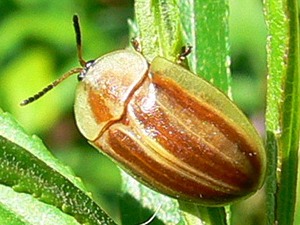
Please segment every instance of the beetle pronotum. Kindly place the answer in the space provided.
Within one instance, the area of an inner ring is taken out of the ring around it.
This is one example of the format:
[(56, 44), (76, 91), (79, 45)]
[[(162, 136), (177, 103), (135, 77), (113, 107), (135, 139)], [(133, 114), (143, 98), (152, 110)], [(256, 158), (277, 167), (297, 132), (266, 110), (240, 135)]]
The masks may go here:
[(33, 97), (23, 101), (22, 105), (28, 104), (40, 97), (71, 74), (78, 73), (79, 84), (77, 90), (75, 104), (75, 110), (76, 122), (81, 132), (91, 144), (108, 155), (127, 171), (141, 181), (154, 189), (173, 197), (210, 206), (224, 205), (245, 197), (257, 191), (262, 185), (264, 179), (266, 166), (266, 154), (261, 140), (255, 129), (241, 111), (229, 100), (227, 96), (207, 82), (180, 66), (161, 57), (157, 57), (149, 64), (141, 53), (133, 50), (120, 50), (105, 55), (93, 61), (85, 62), (82, 58), (80, 31), (77, 15), (73, 19), (75, 28), (79, 61), (83, 68), (76, 68), (66, 74)]

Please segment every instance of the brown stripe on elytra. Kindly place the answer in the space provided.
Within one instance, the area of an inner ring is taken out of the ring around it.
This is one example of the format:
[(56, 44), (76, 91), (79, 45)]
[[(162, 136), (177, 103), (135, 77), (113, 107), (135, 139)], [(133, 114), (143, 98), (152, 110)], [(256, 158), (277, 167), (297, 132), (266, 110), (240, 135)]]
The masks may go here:
[(116, 129), (113, 130), (109, 129), (108, 132), (107, 142), (111, 149), (108, 151), (114, 158), (119, 160), (133, 171), (135, 175), (146, 177), (143, 181), (154, 187), (160, 187), (166, 194), (166, 189), (168, 189), (167, 194), (174, 196), (180, 195), (184, 198), (192, 198), (197, 199), (206, 198), (210, 201), (224, 201), (225, 196), (228, 200), (237, 198), (242, 194), (239, 192), (226, 193), (227, 190), (221, 191), (215, 190), (213, 184), (210, 186), (205, 186), (200, 183), (186, 177), (181, 176), (175, 171), (169, 169), (147, 155), (146, 151), (149, 151), (150, 146), (141, 146), (141, 143), (136, 143), (137, 137), (133, 138), (130, 137), (125, 133), (120, 130)]
[[(196, 118), (213, 123), (222, 133), (226, 134), (226, 137), (233, 142), (237, 142), (240, 151), (243, 151), (246, 156), (253, 166), (254, 173), (259, 175), (262, 168), (262, 165), (260, 160), (260, 156), (256, 155), (258, 149), (252, 149), (253, 145), (248, 142), (251, 137), (247, 138), (244, 136), (245, 132), (238, 128), (238, 124), (233, 124), (227, 121), (225, 115), (221, 112), (216, 110), (204, 102), (200, 102), (196, 99), (190, 96), (186, 90), (184, 91), (180, 86), (170, 79), (163, 77), (158, 74), (154, 74), (152, 82), (156, 84), (157, 91), (163, 91), (166, 95), (171, 97), (175, 102), (183, 107), (187, 107), (193, 110)], [(187, 99), (189, 95), (189, 101)]]
[[(232, 160), (228, 161), (221, 153), (220, 151), (202, 140), (186, 131), (184, 127), (179, 125), (176, 120), (170, 120), (170, 117), (161, 110), (157, 108), (157, 109), (148, 114), (143, 113), (137, 105), (134, 105), (134, 109), (137, 120), (142, 122), (145, 130), (151, 128), (152, 132), (158, 134), (155, 138), (157, 142), (174, 156), (184, 163), (206, 174), (215, 180), (223, 182), (228, 185), (236, 187), (238, 189), (251, 190), (255, 184), (253, 183), (254, 177), (250, 177), (253, 174), (245, 173), (237, 167)], [(191, 175), (197, 180), (197, 174), (193, 173)], [(200, 176), (198, 179), (201, 182)], [(149, 132), (150, 138), (152, 136)]]
[(110, 113), (109, 107), (106, 105), (104, 100), (102, 96), (97, 92), (92, 89), (91, 88), (88, 92), (88, 96), (90, 107), (93, 113), (94, 117), (98, 124), (105, 122), (110, 121), (113, 117)]
[[(171, 108), (166, 112), (157, 105), (153, 106), (151, 111), (145, 112), (142, 108), (146, 98), (147, 90), (143, 92), (145, 88), (141, 88), (140, 93), (135, 96), (136, 99), (130, 104), (128, 109), (130, 112), (132, 107), (137, 120), (143, 125), (141, 129), (148, 133), (150, 137), (156, 137), (158, 142), (171, 153), (171, 154), (200, 171), (205, 172), (212, 177), (217, 180), (223, 181), (228, 184), (236, 187), (240, 187), (249, 190), (257, 185), (253, 182), (255, 174), (251, 167), (249, 171), (242, 170), (246, 165), (236, 165), (234, 159), (226, 159), (220, 150), (215, 148), (201, 139), (199, 139), (199, 135), (193, 135), (189, 130), (185, 130), (186, 128), (178, 123), (180, 120), (180, 115), (176, 115), (171, 118), (173, 112)], [(179, 103), (175, 102), (172, 107), (174, 107)], [(187, 101), (188, 96), (185, 96)]]

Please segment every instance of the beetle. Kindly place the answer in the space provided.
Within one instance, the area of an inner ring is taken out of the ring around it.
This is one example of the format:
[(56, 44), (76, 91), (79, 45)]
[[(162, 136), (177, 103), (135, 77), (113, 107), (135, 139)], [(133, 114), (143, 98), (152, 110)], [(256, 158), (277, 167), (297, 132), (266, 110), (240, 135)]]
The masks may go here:
[[(138, 180), (157, 191), (178, 199), (195, 202), (207, 206), (216, 206), (225, 205), (244, 198), (254, 193), (261, 188), (264, 180), (266, 167), (266, 153), (261, 139), (253, 126), (237, 106), (223, 93), (208, 82), (192, 73), (183, 67), (162, 57), (157, 56), (150, 64), (138, 50), (120, 50), (109, 53), (95, 60), (86, 62), (82, 59), (81, 40), (78, 17), (74, 15), (73, 19), (77, 43), (78, 57), (82, 68), (75, 68), (34, 96), (20, 103), (25, 105), (39, 98), (59, 83), (74, 73), (79, 73), (78, 77), (79, 83), (77, 89), (74, 109), (77, 126), (85, 138), (94, 146), (113, 159), (119, 165)], [(181, 53), (179, 58), (183, 60), (189, 51)]]

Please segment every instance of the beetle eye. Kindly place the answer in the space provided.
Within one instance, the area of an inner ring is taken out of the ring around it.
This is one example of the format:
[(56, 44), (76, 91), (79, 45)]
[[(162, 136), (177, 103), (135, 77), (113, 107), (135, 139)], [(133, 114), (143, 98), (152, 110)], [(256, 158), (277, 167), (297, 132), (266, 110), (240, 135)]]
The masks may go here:
[(95, 61), (96, 60), (91, 60), (87, 62), (85, 66), (85, 67), (88, 71), (88, 68), (92, 66), (92, 65)]
[(91, 60), (87, 62), (86, 62), (85, 66), (78, 76), (78, 78), (77, 76), (78, 81), (82, 81), (89, 69), (93, 64), (95, 61), (96, 60)]
[(86, 70), (82, 70), (84, 71), (80, 72), (80, 74), (78, 74), (77, 79), (78, 81), (82, 81), (85, 76)]

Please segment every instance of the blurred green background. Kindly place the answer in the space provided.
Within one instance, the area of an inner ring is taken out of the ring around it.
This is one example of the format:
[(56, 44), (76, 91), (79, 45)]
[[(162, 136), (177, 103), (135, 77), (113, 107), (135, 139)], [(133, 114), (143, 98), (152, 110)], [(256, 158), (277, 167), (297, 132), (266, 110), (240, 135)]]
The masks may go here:
[[(134, 18), (133, 0), (65, 0), (57, 1), (35, 0), (0, 0), (0, 107), (15, 116), (19, 122), (29, 133), (38, 135), (55, 155), (71, 167), (79, 177), (81, 177), (93, 194), (94, 198), (113, 216), (118, 216), (118, 195), (120, 191), (120, 178), (117, 167), (109, 160), (90, 146), (77, 130), (73, 114), (73, 108), (74, 94), (77, 81), (76, 76), (70, 78), (64, 82), (40, 100), (25, 107), (20, 107), (19, 103), (24, 99), (38, 92), (48, 84), (72, 68), (79, 66), (77, 58), (75, 38), (72, 22), (72, 16), (76, 13), (80, 16), (83, 41), (83, 55), (86, 60), (94, 59), (106, 53), (117, 49), (124, 48), (129, 44), (127, 19)], [(247, 115), (252, 119), (263, 134), (263, 120), (266, 74), (266, 55), (265, 51), (266, 29), (263, 18), (262, 4), (260, 0), (250, 0), (238, 1), (230, 0), (230, 36), (232, 71), (232, 90), (234, 99)], [(248, 224), (258, 224), (255, 217)]]

